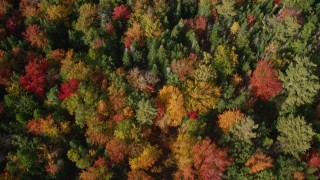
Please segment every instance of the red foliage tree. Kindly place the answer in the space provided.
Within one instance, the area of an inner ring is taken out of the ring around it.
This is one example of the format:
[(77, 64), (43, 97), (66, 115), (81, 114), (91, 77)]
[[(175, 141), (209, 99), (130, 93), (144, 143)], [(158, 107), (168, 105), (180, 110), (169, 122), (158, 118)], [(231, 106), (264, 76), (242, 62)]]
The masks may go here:
[(39, 97), (44, 97), (45, 93), (44, 89), (47, 83), (46, 76), (47, 73), (49, 69), (49, 67), (46, 60), (42, 60), (38, 62), (35, 60), (29, 62), (25, 69), (26, 71), (26, 75), (20, 77), (19, 82), (19, 83), (23, 88), (25, 90), (30, 93), (32, 93)]
[(116, 139), (113, 139), (106, 143), (106, 149), (109, 155), (111, 162), (118, 163), (122, 163), (124, 161), (126, 154), (127, 151), (125, 145), (120, 141)]
[(249, 26), (253, 26), (256, 20), (256, 17), (253, 15), (248, 15), (247, 18), (247, 22)]
[(24, 32), (23, 34), (28, 42), (32, 43), (30, 44), (36, 47), (41, 48), (45, 47), (48, 43), (48, 39), (45, 36), (44, 32), (41, 30), (39, 25), (34, 24), (27, 27), (25, 34)]
[(126, 36), (124, 39), (124, 42), (125, 48), (129, 48), (131, 46), (132, 40), (130, 37)]
[(25, 53), (24, 59), (25, 58), (24, 60), (26, 61), (24, 62), (28, 62), (33, 60), (37, 58), (37, 53), (35, 51), (27, 50)]
[(276, 6), (280, 5), (282, 2), (282, 0), (273, 0), (273, 5)]
[(307, 161), (308, 165), (316, 168), (320, 169), (320, 151), (316, 151), (318, 150), (316, 148), (312, 148), (309, 154), (308, 153)]
[(68, 81), (61, 84), (61, 88), (60, 91), (58, 95), (60, 100), (64, 100), (77, 91), (78, 86), (80, 82), (79, 80), (73, 78)]
[(22, 19), (21, 14), (20, 16), (19, 12), (15, 11), (12, 13), (12, 17), (11, 17), (7, 20), (5, 25), (6, 29), (9, 34), (18, 35), (20, 32), (19, 27), (18, 29), (20, 22), (21, 24)]
[(198, 17), (197, 17), (193, 19), (189, 19), (183, 20), (184, 25), (189, 28), (194, 29), (196, 33), (199, 37), (202, 37), (206, 31), (207, 23), (208, 23), (208, 19), (206, 17), (200, 16)]
[(158, 99), (156, 99), (155, 102), (157, 109), (157, 115), (155, 119), (154, 120), (155, 124), (159, 123), (162, 118), (164, 117), (165, 113), (165, 107), (163, 103)]
[(253, 73), (253, 75), (250, 80), (250, 83), (254, 90), (255, 96), (262, 99), (262, 100), (267, 101), (271, 99), (274, 96), (279, 94), (282, 88), (282, 82), (279, 81), (278, 76), (278, 70), (274, 69), (272, 64), (269, 62), (265, 60), (260, 60), (262, 61), (259, 61), (256, 68)]
[(316, 156), (312, 156), (308, 163), (310, 166), (315, 167), (319, 169), (320, 169), (320, 155)]
[(301, 16), (301, 14), (302, 10), (298, 9), (290, 8), (285, 8), (280, 11), (278, 16), (279, 20), (283, 21), (286, 17), (292, 17), (296, 18), (296, 19), (299, 24), (303, 24), (303, 20)]
[(219, 15), (216, 9), (214, 11), (213, 9), (211, 13), (215, 23), (216, 21), (217, 23), (219, 16)]
[(196, 111), (192, 111), (194, 112), (188, 112), (187, 115), (189, 119), (197, 119), (198, 117), (198, 112)]
[(7, 85), (9, 84), (11, 76), (12, 76), (12, 72), (9, 68), (5, 67), (0, 67), (0, 84)]
[(111, 22), (107, 22), (109, 23), (106, 23), (105, 28), (106, 32), (111, 35), (113, 35), (115, 32), (115, 28)]
[(123, 112), (116, 114), (113, 118), (114, 122), (117, 123), (123, 120), (124, 120), (125, 116), (124, 118), (123, 114), (120, 114)]
[(6, 10), (7, 8), (11, 8), (12, 7), (12, 3), (11, 5), (7, 0), (0, 0), (0, 19), (3, 19), (4, 18), (6, 13), (7, 13)]
[(126, 20), (130, 18), (131, 12), (127, 6), (123, 5), (119, 6), (114, 7), (113, 12), (113, 14), (112, 19), (117, 20), (121, 19)]
[(208, 19), (202, 16), (198, 17), (197, 17), (194, 19), (195, 23), (196, 33), (199, 34), (197, 35), (201, 37), (205, 34), (208, 21)]
[(196, 170), (199, 179), (208, 180), (214, 179), (217, 180), (222, 179), (223, 174), (228, 166), (230, 166), (232, 162), (232, 158), (228, 157), (227, 149), (222, 149), (211, 143), (211, 140), (208, 138), (205, 139), (200, 141), (195, 144), (192, 150), (193, 155), (194, 159), (194, 167)]
[(107, 161), (106, 161), (101, 157), (99, 157), (94, 163), (93, 167), (94, 165), (94, 167), (105, 166), (107, 165)]

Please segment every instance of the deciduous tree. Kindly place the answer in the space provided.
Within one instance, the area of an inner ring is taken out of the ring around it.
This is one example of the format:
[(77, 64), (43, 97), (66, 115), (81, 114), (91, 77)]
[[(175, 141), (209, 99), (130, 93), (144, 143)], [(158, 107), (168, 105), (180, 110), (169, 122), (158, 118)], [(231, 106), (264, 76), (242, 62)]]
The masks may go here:
[(231, 47), (224, 45), (219, 45), (216, 49), (214, 55), (213, 66), (214, 64), (215, 68), (223, 74), (226, 75), (231, 75), (235, 69), (235, 68), (238, 63), (238, 56), (235, 52), (235, 47)]
[(106, 147), (107, 152), (109, 156), (111, 162), (118, 163), (123, 163), (127, 154), (128, 150), (124, 143), (121, 141), (115, 138), (114, 138), (107, 142)]
[(73, 78), (68, 81), (61, 84), (61, 88), (59, 93), (58, 95), (60, 100), (64, 100), (77, 91), (78, 86), (80, 82), (76, 79)]
[(112, 19), (117, 20), (122, 20), (120, 19), (127, 20), (130, 18), (131, 13), (128, 7), (124, 5), (120, 5), (122, 6), (118, 6), (114, 7), (113, 12)]
[(165, 116), (167, 115), (171, 122), (169, 122), (169, 125), (172, 126), (177, 126), (181, 123), (182, 119), (186, 114), (186, 111), (184, 107), (184, 103), (183, 96), (179, 89), (171, 85), (166, 85), (168, 86), (164, 86), (160, 91), (158, 95), (159, 100), (165, 105), (165, 112), (166, 110)]
[(75, 25), (76, 29), (85, 33), (89, 30), (89, 28), (97, 24), (96, 17), (97, 19), (98, 13), (98, 6), (94, 4), (84, 3), (86, 4), (81, 5), (78, 10), (80, 15), (78, 19), (76, 24)]
[(219, 121), (218, 122), (219, 126), (222, 130), (225, 133), (229, 132), (230, 128), (238, 121), (243, 120), (244, 116), (239, 110), (228, 110), (219, 115), (218, 116)]
[(210, 142), (212, 141), (208, 138), (205, 139), (200, 141), (196, 143), (192, 149), (193, 156), (194, 162), (194, 167), (197, 173), (198, 178), (201, 179), (208, 180), (212, 179), (216, 179), (218, 180), (223, 178), (223, 175), (226, 170), (227, 167), (231, 165), (233, 159), (228, 156), (227, 149), (222, 149), (218, 147), (213, 143)]
[(264, 155), (266, 154), (261, 153), (257, 153), (252, 156), (251, 157), (245, 164), (246, 166), (250, 167), (249, 173), (252, 174), (254, 174), (266, 169), (274, 167), (273, 166), (273, 161), (271, 157)]
[(40, 26), (36, 24), (34, 24), (29, 26), (28, 26), (26, 30), (23, 34), (28, 42), (33, 46), (37, 47), (38, 48), (43, 48), (48, 44), (48, 40), (43, 30), (41, 30)]
[(215, 86), (211, 83), (207, 82), (201, 82), (197, 81), (187, 80), (183, 85), (184, 89), (186, 110), (190, 112), (191, 111), (195, 111), (202, 112), (206, 113), (207, 112), (211, 109), (215, 108), (216, 105), (220, 96), (220, 88)]
[(133, 158), (129, 158), (129, 163), (132, 170), (138, 170), (142, 169), (143, 170), (147, 170), (153, 166), (154, 164), (159, 158), (162, 152), (155, 146), (147, 145), (144, 149), (142, 153), (137, 157)]
[(44, 97), (45, 93), (45, 87), (47, 83), (46, 76), (47, 71), (48, 73), (49, 67), (45, 59), (38, 62), (37, 61), (37, 60), (30, 61), (26, 67), (25, 66), (26, 73), (25, 75), (20, 77), (19, 82), (19, 83), (23, 88), (25, 90), (30, 93), (32, 93), (39, 97)]
[(282, 88), (282, 83), (278, 78), (278, 70), (274, 69), (272, 63), (266, 60), (260, 60), (257, 64), (257, 66), (253, 73), (252, 77), (250, 79), (250, 83), (254, 90), (254, 95), (259, 98), (260, 98), (265, 101), (269, 100), (280, 93)]

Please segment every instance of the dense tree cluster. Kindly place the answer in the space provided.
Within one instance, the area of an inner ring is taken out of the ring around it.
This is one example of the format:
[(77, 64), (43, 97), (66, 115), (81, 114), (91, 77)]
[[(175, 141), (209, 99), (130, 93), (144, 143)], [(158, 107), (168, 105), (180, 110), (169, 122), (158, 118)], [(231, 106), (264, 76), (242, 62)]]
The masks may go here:
[(95, 0), (0, 0), (0, 179), (81, 179), (85, 180), (114, 179), (199, 179), (211, 180), (230, 179), (273, 179), (277, 180), (292, 179), (307, 179), (314, 180), (320, 178), (320, 67), (320, 2), (315, 0)]

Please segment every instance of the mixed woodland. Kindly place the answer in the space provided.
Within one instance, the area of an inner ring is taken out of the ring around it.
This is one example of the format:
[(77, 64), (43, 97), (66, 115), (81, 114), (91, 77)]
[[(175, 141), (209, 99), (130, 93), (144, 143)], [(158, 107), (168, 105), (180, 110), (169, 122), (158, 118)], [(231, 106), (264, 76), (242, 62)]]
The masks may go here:
[(154, 179), (215, 180), (229, 179), (234, 180), (305, 180), (320, 179), (320, 2), (316, 0), (0, 0), (0, 180), (67, 179), (94, 180), (109, 179), (150, 180)]

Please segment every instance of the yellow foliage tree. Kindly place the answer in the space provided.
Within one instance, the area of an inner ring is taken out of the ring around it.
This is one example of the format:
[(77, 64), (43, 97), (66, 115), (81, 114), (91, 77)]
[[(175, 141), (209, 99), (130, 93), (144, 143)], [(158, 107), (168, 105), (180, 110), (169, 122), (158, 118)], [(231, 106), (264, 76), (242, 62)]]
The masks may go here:
[(137, 157), (133, 158), (129, 158), (129, 163), (132, 170), (138, 170), (140, 169), (147, 170), (153, 166), (160, 156), (162, 152), (155, 146), (147, 145), (146, 147), (141, 154)]
[(144, 15), (147, 10), (149, 6), (149, 4), (148, 6), (149, 0), (135, 0), (133, 5), (132, 8), (133, 15), (132, 13), (131, 19), (135, 20), (135, 21), (139, 20), (142, 15)]
[(236, 66), (238, 63), (238, 54), (236, 54), (236, 48), (225, 45), (219, 45), (216, 49), (215, 51), (213, 63), (216, 69), (225, 75), (232, 75), (234, 70), (235, 70)]
[(233, 35), (237, 34), (237, 33), (240, 28), (240, 24), (238, 22), (234, 22), (230, 29), (232, 35), (233, 33)]
[(154, 7), (155, 13), (161, 16), (164, 16), (166, 11), (168, 11), (168, 6), (169, 6), (167, 1), (165, 0), (153, 0), (154, 4)]
[(61, 65), (60, 74), (64, 80), (68, 80), (72, 78), (74, 78), (80, 81), (87, 80), (92, 74), (93, 73), (91, 69), (84, 64), (86, 63), (81, 62), (75, 63), (73, 60), (74, 53), (73, 48), (66, 53), (66, 58), (61, 61)]
[(76, 29), (85, 33), (86, 33), (89, 28), (93, 25), (97, 23), (97, 19), (96, 19), (98, 15), (98, 6), (96, 5), (94, 5), (87, 3), (80, 6), (78, 10), (80, 15), (75, 26)]
[(146, 36), (150, 38), (152, 37), (156, 37), (160, 36), (163, 30), (162, 29), (162, 25), (159, 19), (151, 14), (144, 14), (142, 17), (142, 24), (144, 28), (145, 34)]
[(197, 81), (187, 80), (183, 85), (185, 92), (186, 110), (189, 112), (196, 111), (203, 112), (207, 112), (211, 108), (215, 108), (215, 106), (218, 101), (218, 97), (220, 97), (220, 88), (216, 87), (211, 83), (207, 82), (203, 82)]
[(193, 178), (195, 173), (192, 168), (193, 164), (193, 158), (192, 150), (197, 141), (197, 139), (189, 134), (185, 133), (180, 133), (177, 138), (177, 139), (172, 145), (171, 149), (175, 158), (177, 162), (176, 163), (178, 167), (178, 171), (176, 172), (175, 177), (178, 179), (186, 179)]
[(184, 102), (182, 94), (179, 89), (171, 85), (165, 85), (160, 91), (158, 97), (161, 102), (165, 105), (165, 112), (166, 110), (165, 116), (167, 116), (171, 121), (172, 122), (168, 125), (174, 126), (178, 126), (181, 122), (186, 113), (186, 111), (184, 107)]
[(273, 161), (271, 157), (269, 157), (262, 153), (255, 153), (245, 164), (245, 166), (250, 167), (249, 173), (252, 174), (259, 172), (268, 168), (271, 168), (273, 165)]
[(218, 121), (219, 126), (225, 134), (226, 133), (227, 133), (234, 124), (236, 122), (244, 118), (244, 114), (243, 114), (238, 110), (229, 110), (219, 115), (218, 114), (219, 123)]
[(65, 4), (51, 5), (50, 4), (46, 10), (46, 12), (48, 16), (49, 19), (55, 21), (67, 21), (69, 15), (71, 14), (72, 10), (72, 4)]

